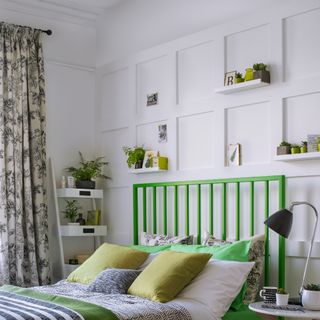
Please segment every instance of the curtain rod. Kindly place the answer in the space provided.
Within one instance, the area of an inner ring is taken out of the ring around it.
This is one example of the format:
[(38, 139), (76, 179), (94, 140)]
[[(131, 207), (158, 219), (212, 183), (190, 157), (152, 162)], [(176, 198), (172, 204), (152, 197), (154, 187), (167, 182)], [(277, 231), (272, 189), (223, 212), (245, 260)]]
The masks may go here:
[[(52, 33), (52, 30), (49, 29), (47, 30), (40, 29), (38, 28), (34, 28), (34, 30), (37, 30), (47, 34), (48, 36), (52, 35), (53, 31)], [(28, 26), (18, 25), (20, 27), (25, 27), (32, 28)]]

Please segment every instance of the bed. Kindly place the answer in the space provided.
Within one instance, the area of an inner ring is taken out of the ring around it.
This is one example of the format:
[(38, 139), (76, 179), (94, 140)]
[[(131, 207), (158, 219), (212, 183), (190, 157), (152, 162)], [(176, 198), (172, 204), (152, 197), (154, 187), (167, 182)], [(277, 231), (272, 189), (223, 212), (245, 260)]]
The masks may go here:
[[(133, 184), (133, 239), (134, 245), (139, 245), (139, 234), (151, 230), (155, 234), (160, 231), (166, 234), (170, 231), (176, 236), (183, 233), (188, 236), (196, 220), (196, 241), (200, 244), (204, 220), (206, 220), (209, 232), (213, 233), (216, 213), (214, 204), (217, 200), (217, 194), (220, 198), (221, 210), (219, 210), (221, 237), (226, 241), (228, 226), (228, 205), (231, 198), (235, 203), (235, 228), (236, 240), (241, 240), (241, 189), (248, 189), (250, 208), (250, 236), (255, 235), (255, 220), (258, 213), (255, 209), (256, 189), (259, 184), (259, 194), (263, 193), (264, 203), (264, 217), (268, 218), (271, 199), (278, 202), (279, 208), (285, 208), (285, 176), (263, 176), (256, 177), (191, 181), (168, 182)], [(165, 319), (184, 320), (200, 319), (217, 320), (208, 310), (194, 300), (179, 297), (167, 303), (156, 302), (130, 295), (105, 294), (88, 292), (87, 285), (62, 281), (54, 285), (27, 289), (10, 286), (3, 286), (0, 291), (0, 319), (16, 320), (29, 319), (45, 320), (66, 319), (106, 320), (145, 319)], [(252, 320), (260, 318), (250, 311), (246, 305), (242, 305), (238, 310), (230, 310), (224, 315), (223, 320), (245, 319)], [(284, 287), (285, 275), (285, 241), (280, 236), (279, 240), (278, 275), (278, 282), (280, 287)], [(269, 255), (269, 233), (265, 228), (265, 239), (264, 284), (268, 285), (270, 280)], [(203, 201), (208, 203), (208, 210), (203, 212)], [(275, 193), (270, 191), (272, 185), (273, 192), (276, 187), (276, 199), (272, 199)], [(183, 215), (179, 208), (183, 200)], [(184, 216), (183, 229), (180, 219)], [(197, 199), (193, 203), (191, 197)], [(194, 206), (196, 211), (193, 217)], [(203, 219), (206, 213), (207, 219)]]

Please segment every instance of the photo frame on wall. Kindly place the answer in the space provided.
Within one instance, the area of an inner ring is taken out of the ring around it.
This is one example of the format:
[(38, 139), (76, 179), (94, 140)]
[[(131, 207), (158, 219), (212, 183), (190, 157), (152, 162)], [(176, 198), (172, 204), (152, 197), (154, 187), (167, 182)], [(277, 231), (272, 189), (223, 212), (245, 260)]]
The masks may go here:
[(159, 144), (163, 143), (167, 143), (167, 124), (161, 124), (159, 125), (158, 126), (158, 142)]
[(240, 159), (241, 153), (240, 155), (241, 149), (241, 147), (239, 143), (235, 144), (230, 144), (228, 145), (227, 156), (227, 165), (230, 166), (240, 166)]
[(147, 96), (147, 100), (146, 104), (147, 108), (149, 106), (153, 106), (158, 105), (158, 92), (154, 92), (156, 93), (148, 94)]
[(225, 73), (224, 84), (224, 86), (227, 86), (235, 84), (236, 72), (237, 71), (232, 71)]
[(320, 140), (320, 134), (308, 134), (307, 137), (307, 148), (308, 152), (318, 152), (318, 144)]

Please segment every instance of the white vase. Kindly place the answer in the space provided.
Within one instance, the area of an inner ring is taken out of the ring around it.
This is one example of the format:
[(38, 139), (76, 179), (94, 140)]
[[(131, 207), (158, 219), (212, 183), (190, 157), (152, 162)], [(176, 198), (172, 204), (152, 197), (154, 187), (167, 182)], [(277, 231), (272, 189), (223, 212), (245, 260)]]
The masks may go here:
[(279, 306), (284, 306), (288, 305), (289, 295), (290, 294), (282, 294), (276, 293), (276, 304)]
[(316, 310), (316, 311), (320, 310), (320, 291), (315, 291), (307, 290), (303, 289), (302, 297), (302, 301), (303, 307), (304, 307), (308, 310)]

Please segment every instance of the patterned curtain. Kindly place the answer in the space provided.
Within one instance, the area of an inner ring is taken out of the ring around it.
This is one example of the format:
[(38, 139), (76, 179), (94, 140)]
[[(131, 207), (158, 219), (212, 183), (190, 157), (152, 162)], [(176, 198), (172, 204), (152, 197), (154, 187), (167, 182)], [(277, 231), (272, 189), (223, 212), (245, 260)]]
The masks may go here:
[(45, 89), (43, 52), (41, 38), (41, 32), (33, 29), (4, 23), (0, 23), (0, 284), (13, 284), (21, 286), (28, 286), (48, 284), (50, 282), (48, 252), (48, 226), (46, 196), (46, 144), (45, 121)]

